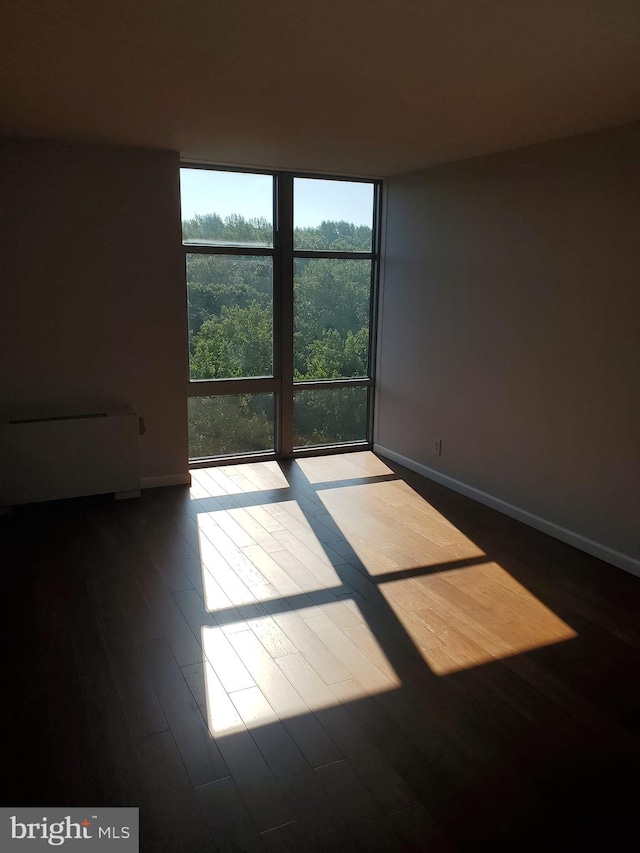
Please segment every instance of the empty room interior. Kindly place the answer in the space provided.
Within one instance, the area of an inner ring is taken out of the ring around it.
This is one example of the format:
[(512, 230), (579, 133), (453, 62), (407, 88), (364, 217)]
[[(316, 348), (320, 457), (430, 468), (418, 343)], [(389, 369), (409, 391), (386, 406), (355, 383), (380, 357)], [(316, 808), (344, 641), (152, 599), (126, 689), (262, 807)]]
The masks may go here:
[(154, 853), (221, 851), (423, 851), (624, 849), (640, 841), (637, 784), (640, 738), (640, 6), (636, 0), (423, 0), (328, 0), (319, 7), (287, 0), (90, 2), (7, 0), (0, 11), (0, 258), (0, 487), (4, 671), (4, 806), (99, 810), (117, 806), (139, 809), (139, 850)]

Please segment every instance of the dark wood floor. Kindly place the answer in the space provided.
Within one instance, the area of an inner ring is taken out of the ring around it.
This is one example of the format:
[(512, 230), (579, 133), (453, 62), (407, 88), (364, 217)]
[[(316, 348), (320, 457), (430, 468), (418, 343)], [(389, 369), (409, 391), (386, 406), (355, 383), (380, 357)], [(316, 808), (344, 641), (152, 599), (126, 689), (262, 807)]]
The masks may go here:
[(194, 472), (193, 487), (146, 491), (140, 500), (117, 502), (104, 498), (21, 508), (0, 520), (4, 616), (3, 805), (139, 805), (143, 851), (334, 850), (624, 849), (640, 840), (638, 813), (640, 629), (640, 580), (365, 452), (294, 462), (231, 466)]

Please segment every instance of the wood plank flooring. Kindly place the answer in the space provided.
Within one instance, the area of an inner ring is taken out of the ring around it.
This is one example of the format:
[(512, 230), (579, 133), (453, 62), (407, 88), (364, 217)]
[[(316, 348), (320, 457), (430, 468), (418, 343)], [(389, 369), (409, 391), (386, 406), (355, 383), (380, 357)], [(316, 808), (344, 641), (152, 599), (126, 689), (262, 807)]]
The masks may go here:
[(143, 851), (443, 850), (614, 849), (640, 841), (637, 795), (640, 707), (640, 580), (366, 452), (281, 462), (255, 463), (194, 470), (192, 487), (149, 490), (138, 500), (115, 502), (106, 498), (24, 507), (1, 519), (5, 688), (2, 714), (4, 805), (139, 805)]

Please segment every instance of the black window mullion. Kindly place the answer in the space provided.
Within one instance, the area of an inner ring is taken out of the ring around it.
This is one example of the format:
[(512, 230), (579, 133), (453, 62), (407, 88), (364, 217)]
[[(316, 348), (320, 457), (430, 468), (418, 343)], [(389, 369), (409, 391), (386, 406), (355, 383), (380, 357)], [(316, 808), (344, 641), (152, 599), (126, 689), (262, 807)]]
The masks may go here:
[(377, 255), (373, 252), (343, 252), (328, 250), (308, 250), (296, 249), (293, 253), (294, 258), (312, 259), (317, 258), (352, 260), (373, 260)]
[(294, 373), (293, 336), (294, 332), (293, 249), (293, 175), (283, 172), (280, 177), (279, 208), (280, 243), (280, 286), (281, 308), (280, 316), (281, 376), (282, 383), (280, 397), (279, 416), (280, 434), (280, 451), (283, 456), (290, 456), (293, 451), (293, 377)]
[(367, 435), (369, 442), (373, 445), (376, 384), (378, 324), (379, 316), (379, 281), (381, 242), (382, 203), (382, 181), (376, 181), (374, 185), (374, 199), (372, 245), (374, 253), (371, 268), (370, 315), (369, 338), (369, 375), (371, 382), (368, 392), (368, 412)]
[(273, 367), (276, 384), (274, 422), (274, 448), (276, 456), (280, 456), (282, 452), (283, 416), (282, 408), (283, 392), (283, 356), (282, 333), (283, 325), (282, 321), (283, 307), (282, 278), (282, 219), (281, 204), (282, 200), (281, 179), (281, 173), (273, 173), (273, 200), (274, 244), (275, 252), (273, 260)]
[(187, 397), (200, 397), (233, 395), (247, 393), (279, 393), (279, 381), (273, 377), (267, 376), (262, 377), (222, 378), (216, 379), (190, 380), (187, 393)]
[(338, 388), (361, 387), (370, 387), (372, 380), (368, 377), (357, 377), (351, 378), (319, 379), (298, 381), (294, 382), (294, 390), (308, 390)]
[(225, 245), (225, 246), (212, 245), (201, 243), (197, 244), (183, 243), (185, 254), (205, 254), (228, 255), (253, 256), (260, 257), (274, 257), (277, 250), (273, 247), (253, 247)]

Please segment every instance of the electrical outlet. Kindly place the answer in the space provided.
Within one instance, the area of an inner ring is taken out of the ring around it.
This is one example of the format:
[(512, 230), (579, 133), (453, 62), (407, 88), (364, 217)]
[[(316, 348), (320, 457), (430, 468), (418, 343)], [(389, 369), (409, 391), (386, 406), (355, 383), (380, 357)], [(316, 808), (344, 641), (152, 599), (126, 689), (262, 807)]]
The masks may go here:
[(442, 443), (440, 439), (434, 441), (433, 450), (435, 455), (441, 455)]

